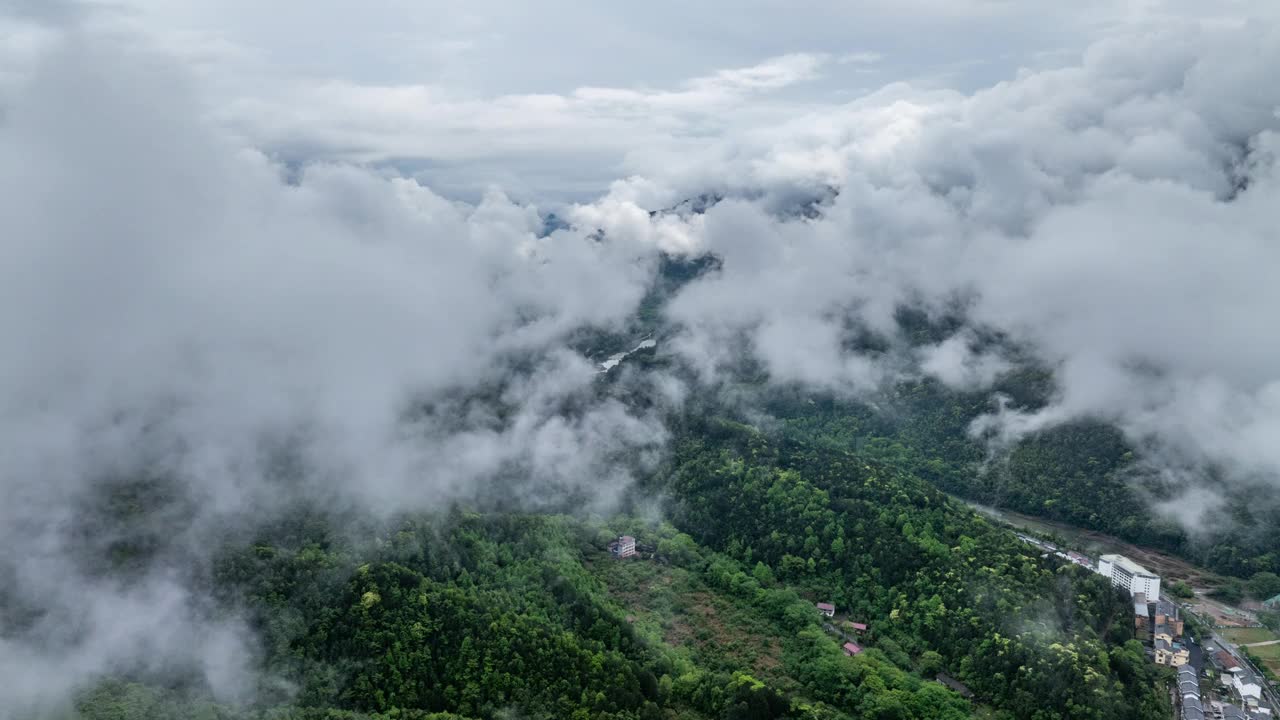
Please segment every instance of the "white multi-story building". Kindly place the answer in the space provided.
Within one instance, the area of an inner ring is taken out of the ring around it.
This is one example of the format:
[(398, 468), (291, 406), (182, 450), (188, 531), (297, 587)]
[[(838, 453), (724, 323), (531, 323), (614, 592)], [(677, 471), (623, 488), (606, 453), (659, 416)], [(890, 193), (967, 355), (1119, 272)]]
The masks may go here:
[(1111, 579), (1113, 586), (1124, 589), (1132, 595), (1142, 593), (1148, 598), (1157, 600), (1160, 596), (1160, 578), (1126, 557), (1116, 554), (1107, 554), (1100, 557), (1096, 568), (1097, 572)]
[(614, 541), (609, 544), (609, 550), (616, 558), (626, 558), (636, 555), (636, 543), (634, 537), (624, 535), (619, 537)]

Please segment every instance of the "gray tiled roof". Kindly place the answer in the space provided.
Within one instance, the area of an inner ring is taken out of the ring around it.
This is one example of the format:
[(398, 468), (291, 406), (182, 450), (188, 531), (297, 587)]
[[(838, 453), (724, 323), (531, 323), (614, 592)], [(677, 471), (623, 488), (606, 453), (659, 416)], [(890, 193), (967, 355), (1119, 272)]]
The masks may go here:
[(1223, 705), (1223, 716), (1224, 720), (1249, 720), (1248, 715), (1241, 709), (1232, 705)]

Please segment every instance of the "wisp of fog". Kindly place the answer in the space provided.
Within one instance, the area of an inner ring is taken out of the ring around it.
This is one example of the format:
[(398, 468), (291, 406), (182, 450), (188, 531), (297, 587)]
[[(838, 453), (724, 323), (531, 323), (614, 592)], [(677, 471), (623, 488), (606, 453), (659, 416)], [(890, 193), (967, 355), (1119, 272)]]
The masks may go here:
[[(1082, 416), (1110, 420), (1191, 481), (1209, 464), (1244, 482), (1280, 478), (1280, 338), (1269, 321), (1280, 304), (1280, 116), (1280, 27), (1246, 22), (1169, 26), (1100, 40), (1068, 67), (1029, 72), (973, 93), (892, 85), (850, 101), (734, 130), (691, 149), (685, 139), (655, 135), (628, 160), (633, 171), (585, 203), (515, 201), (495, 188), (474, 203), (452, 199), (381, 164), (323, 159), (290, 165), (220, 124), (202, 93), (201, 74), (136, 37), (74, 26), (49, 31), (22, 69), (0, 83), (0, 424), (5, 440), (0, 459), (0, 578), (18, 603), (39, 610), (20, 632), (0, 637), (0, 708), (45, 708), (105, 671), (194, 664), (218, 696), (237, 697), (247, 689), (255, 642), (237, 617), (211, 612), (191, 583), (213, 539), (301, 499), (377, 513), (435, 509), (484, 495), (513, 472), (522, 477), (516, 501), (535, 507), (557, 493), (576, 492), (607, 509), (631, 476), (610, 459), (626, 452), (660, 453), (667, 435), (659, 409), (638, 409), (596, 392), (600, 365), (571, 342), (577, 330), (623, 331), (652, 284), (660, 256), (719, 258), (717, 268), (681, 288), (662, 312), (670, 330), (655, 350), (711, 384), (745, 346), (775, 380), (856, 396), (913, 373), (966, 389), (986, 389), (1011, 361), (974, 341), (976, 329), (1000, 329), (1054, 370), (1059, 392), (1043, 410), (1004, 409), (980, 420), (976, 431), (1005, 441)], [(85, 513), (101, 488), (137, 476), (155, 479), (173, 498), (157, 517), (167, 544), (123, 579), (94, 564), (117, 539)], [(854, 353), (845, 341), (851, 320), (892, 336), (894, 309), (910, 302), (940, 313), (960, 305), (969, 324), (945, 341), (890, 358)], [(720, 92), (724, 83), (771, 82), (760, 74), (722, 76), (682, 92)], [(662, 212), (702, 193), (721, 198), (703, 212)], [(851, 71), (791, 60), (778, 67), (805, 73)], [(680, 399), (679, 379), (665, 378), (667, 405)], [(282, 451), (303, 469), (281, 478)], [(566, 223), (548, 234), (545, 219), (553, 208)]]

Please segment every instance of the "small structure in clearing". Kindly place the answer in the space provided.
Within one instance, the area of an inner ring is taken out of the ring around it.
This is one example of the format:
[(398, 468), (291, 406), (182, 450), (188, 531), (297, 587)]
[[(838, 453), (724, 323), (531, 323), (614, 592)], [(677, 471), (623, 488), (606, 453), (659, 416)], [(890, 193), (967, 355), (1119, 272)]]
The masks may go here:
[(634, 556), (636, 553), (636, 545), (634, 537), (624, 535), (609, 544), (609, 551), (614, 557), (619, 559)]
[(966, 685), (944, 672), (941, 672), (936, 675), (936, 680), (967, 699), (975, 697), (973, 693)]

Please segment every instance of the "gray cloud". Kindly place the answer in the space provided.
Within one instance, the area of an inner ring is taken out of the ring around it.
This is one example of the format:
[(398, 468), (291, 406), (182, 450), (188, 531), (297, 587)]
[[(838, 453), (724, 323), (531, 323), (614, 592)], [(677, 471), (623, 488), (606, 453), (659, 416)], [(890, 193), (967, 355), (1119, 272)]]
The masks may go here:
[[(186, 60), (201, 79), (221, 121), (255, 146), (285, 156), (399, 163), (420, 168), (435, 187), (472, 200), (494, 180), (523, 197), (584, 200), (620, 174), (644, 171), (657, 152), (679, 158), (712, 139), (834, 106), (896, 81), (968, 92), (1011, 76), (1021, 68), (1043, 69), (1068, 63), (1099, 34), (1166, 17), (1229, 17), (1274, 10), (1263, 0), (1200, 4), (1177, 0), (1134, 0), (1056, 5), (977, 0), (959, 2), (864, 0), (843, 3), (707, 2), (694, 7), (665, 0), (640, 6), (605, 6), (581, 0), (559, 0), (532, 8), (506, 0), (471, 2), (465, 10), (441, 1), (354, 6), (340, 2), (168, 2), (164, 0), (87, 0), (71, 7), (93, 9), (84, 22), (96, 28), (134, 33)], [(748, 103), (722, 97), (715, 104), (690, 89), (787, 57), (827, 58), (830, 62), (789, 82), (757, 89)]]
[[(665, 437), (660, 421), (599, 396), (594, 363), (561, 346), (574, 328), (621, 329), (647, 289), (657, 251), (718, 254), (723, 266), (679, 292), (667, 312), (683, 331), (661, 345), (708, 379), (738, 358), (741, 338), (775, 378), (861, 393), (905, 372), (927, 371), (954, 385), (981, 388), (1006, 361), (978, 353), (966, 332), (910, 357), (868, 358), (849, 350), (855, 325), (889, 331), (897, 304), (915, 300), (940, 310), (963, 298), (973, 323), (1005, 330), (1057, 369), (1062, 395), (1036, 414), (1009, 409), (984, 421), (1007, 437), (1082, 415), (1104, 416), (1157, 447), (1176, 448), (1179, 473), (1212, 462), (1253, 477), (1280, 472), (1272, 438), (1280, 428), (1280, 346), (1266, 330), (1277, 297), (1277, 119), (1280, 36), (1266, 16), (1252, 23), (1163, 21), (1094, 43), (1076, 64), (1032, 71), (976, 92), (894, 82), (845, 104), (786, 95), (865, 47), (775, 48), (746, 60), (735, 50), (693, 72), (667, 72), (662, 90), (629, 81), (472, 93), (399, 79), (245, 77), (249, 92), (226, 96), (234, 71), (273, 63), (215, 35), (179, 52), (170, 33), (164, 54), (125, 51), (119, 25), (57, 30), (20, 26), (27, 49), (7, 54), (0, 150), (0, 330), (14, 351), (0, 355), (0, 424), (6, 435), (0, 571), (46, 614), (0, 645), (0, 670), (24, 681), (0, 688), (0, 707), (49, 702), (92, 675), (146, 658), (200, 663), (214, 688), (234, 695), (252, 641), (234, 618), (209, 617), (190, 588), (208, 537), (302, 496), (387, 512), (483, 495), (495, 476), (517, 476), (522, 500), (536, 505), (576, 491), (603, 505), (626, 479), (620, 455), (650, 463)], [(469, 177), (439, 169), (439, 180), (465, 186), (510, 155), (546, 176), (580, 189), (621, 167), (634, 174), (564, 213), (576, 226), (542, 238), (539, 211), (492, 190), (467, 205), (385, 171), (319, 160), (288, 174), (259, 150), (289, 140), (326, 159), (449, 156)], [(117, 528), (77, 531), (96, 491), (133, 476), (158, 476), (173, 495), (145, 532), (173, 533), (172, 545), (122, 582), (107, 582), (78, 558), (110, 549)], [(705, 190), (731, 196), (704, 214), (649, 214)], [(1016, 15), (1007, 3), (967, 3), (968, 20)], [(298, 455), (306, 471), (282, 480), (273, 463), (282, 448)], [(669, 377), (652, 379), (658, 396), (677, 404), (688, 388)], [(801, 198), (826, 197), (819, 213), (779, 213)]]
[(971, 332), (959, 332), (937, 344), (923, 348), (921, 352), (920, 367), (923, 372), (937, 378), (949, 386), (965, 389), (989, 388), (999, 375), (1011, 369), (1012, 365), (1009, 361), (996, 355), (984, 353), (977, 349), (978, 342)]
[[(670, 311), (690, 332), (677, 347), (711, 366), (726, 334), (745, 329), (775, 378), (860, 387), (873, 384), (895, 367), (867, 365), (839, 346), (850, 317), (887, 332), (896, 304), (922, 300), (941, 311), (957, 298), (970, 298), (969, 319), (982, 326), (1007, 330), (1056, 368), (1062, 396), (1041, 412), (1000, 416), (1006, 430), (1021, 433), (1085, 414), (1117, 421), (1136, 439), (1251, 475), (1280, 473), (1273, 442), (1280, 347), (1265, 329), (1280, 298), (1270, 276), (1280, 260), (1274, 239), (1279, 95), (1270, 80), (1280, 55), (1276, 24), (1256, 21), (1206, 25), (1178, 23), (1097, 43), (1078, 66), (1025, 75), (972, 95), (891, 88), (830, 113), (815, 114), (685, 159), (671, 181), (679, 186), (713, 183), (731, 193), (752, 188), (839, 187), (839, 195), (820, 218), (779, 221), (754, 203), (724, 202), (689, 224), (693, 251), (710, 250), (724, 258), (723, 272), (684, 291)], [(1000, 359), (967, 357), (962, 336), (925, 352), (922, 367), (955, 385), (990, 378)]]
[[(65, 697), (66, 691), (98, 673), (195, 661), (218, 693), (242, 692), (242, 664), (252, 657), (252, 641), (234, 618), (209, 616), (190, 586), (215, 539), (302, 496), (337, 508), (354, 506), (385, 512), (444, 507), (449, 500), (485, 497), (493, 479), (516, 470), (525, 482), (505, 489), (523, 503), (552, 505), (570, 492), (605, 507), (627, 480), (628, 456), (643, 460), (665, 441), (660, 423), (598, 397), (595, 364), (560, 347), (569, 331), (584, 326), (615, 328), (632, 314), (651, 277), (654, 248), (640, 240), (599, 243), (580, 230), (541, 237), (537, 211), (494, 192), (474, 206), (450, 202), (414, 182), (338, 164), (309, 166), (292, 183), (259, 153), (239, 146), (208, 124), (188, 81), (167, 56), (125, 50), (118, 41), (72, 30), (25, 82), (0, 133), (0, 331), (11, 351), (0, 357), (0, 423), (6, 438), (0, 513), (1, 571), (18, 604), (39, 612), (0, 645), (0, 705), (8, 713)], [(156, 511), (121, 524), (93, 518), (111, 492), (137, 481)], [(119, 542), (140, 538), (160, 545), (122, 580), (102, 578), (103, 566)], [(491, 388), (494, 399), (465, 413), (443, 406), (451, 396)], [(280, 477), (280, 451), (295, 455), (303, 468), (298, 477)]]

